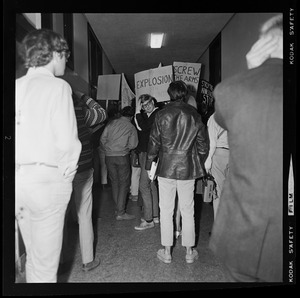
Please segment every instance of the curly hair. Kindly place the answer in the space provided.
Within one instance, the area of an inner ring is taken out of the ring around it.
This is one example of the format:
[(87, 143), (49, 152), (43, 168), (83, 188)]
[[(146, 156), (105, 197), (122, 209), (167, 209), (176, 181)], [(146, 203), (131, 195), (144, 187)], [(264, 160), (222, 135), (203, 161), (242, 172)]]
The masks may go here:
[(20, 54), (23, 56), (24, 64), (25, 68), (33, 67), (37, 67), (47, 65), (52, 60), (53, 56), (53, 52), (63, 53), (64, 52), (69, 56), (69, 50), (67, 42), (61, 35), (51, 30), (45, 29), (39, 29), (31, 32), (27, 34), (24, 38), (22, 42), (22, 50)]

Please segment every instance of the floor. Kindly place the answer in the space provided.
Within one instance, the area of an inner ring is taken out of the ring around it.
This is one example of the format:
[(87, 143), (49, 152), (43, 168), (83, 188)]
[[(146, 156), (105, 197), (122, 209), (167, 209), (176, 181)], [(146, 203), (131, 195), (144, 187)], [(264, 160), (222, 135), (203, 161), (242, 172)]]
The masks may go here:
[(69, 234), (68, 257), (67, 268), (65, 272), (58, 275), (58, 283), (135, 283), (149, 283), (153, 282), (160, 283), (201, 283), (222, 282), (226, 281), (222, 266), (215, 258), (208, 248), (209, 236), (213, 221), (213, 212), (211, 204), (203, 203), (201, 195), (195, 195), (196, 247), (200, 257), (194, 264), (186, 264), (185, 259), (185, 248), (181, 246), (180, 236), (175, 243), (173, 250), (173, 259), (171, 264), (165, 264), (156, 258), (157, 249), (161, 248), (160, 239), (160, 228), (159, 224), (153, 228), (142, 231), (135, 231), (134, 226), (139, 224), (141, 216), (141, 209), (136, 202), (128, 200), (127, 207), (128, 213), (136, 215), (136, 219), (125, 221), (119, 221), (115, 219), (111, 189), (102, 189), (100, 185), (95, 185), (93, 192), (94, 199), (93, 216), (95, 235), (95, 257), (101, 260), (100, 266), (87, 273), (82, 271), (82, 267), (78, 235), (78, 225), (72, 221), (68, 221)]

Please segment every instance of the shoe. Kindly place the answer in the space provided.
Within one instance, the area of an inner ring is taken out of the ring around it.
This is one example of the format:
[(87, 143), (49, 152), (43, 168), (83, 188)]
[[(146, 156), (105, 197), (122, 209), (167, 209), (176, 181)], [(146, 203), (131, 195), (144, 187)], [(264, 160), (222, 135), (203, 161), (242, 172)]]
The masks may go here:
[(135, 218), (135, 217), (134, 215), (130, 215), (130, 214), (125, 213), (122, 215), (118, 215), (116, 218), (116, 220), (130, 220)]
[(165, 253), (165, 249), (159, 249), (157, 253), (157, 255), (158, 259), (165, 263), (171, 263), (172, 258), (171, 255), (169, 255)]
[(159, 217), (153, 217), (153, 221), (155, 224), (159, 224), (160, 222), (160, 221)]
[(129, 199), (135, 202), (138, 200), (138, 196), (136, 195), (131, 195), (130, 194)]
[(100, 260), (93, 260), (93, 261), (86, 264), (83, 264), (82, 269), (82, 270), (86, 272), (90, 271), (94, 269), (100, 265)]
[[(160, 221), (159, 217), (153, 217), (153, 221), (155, 224), (159, 224), (160, 222)], [(141, 218), (141, 221), (143, 222), (147, 221), (143, 218)]]
[(150, 223), (144, 220), (145, 221), (142, 221), (140, 225), (135, 227), (134, 226), (135, 230), (143, 230), (147, 229), (152, 228), (155, 226), (153, 221), (150, 222)]
[(178, 239), (180, 235), (181, 237), (182, 233), (181, 231), (175, 231), (175, 238)]
[(198, 259), (198, 253), (194, 248), (192, 251), (192, 254), (186, 254), (186, 262), (188, 263), (192, 263), (196, 260)]

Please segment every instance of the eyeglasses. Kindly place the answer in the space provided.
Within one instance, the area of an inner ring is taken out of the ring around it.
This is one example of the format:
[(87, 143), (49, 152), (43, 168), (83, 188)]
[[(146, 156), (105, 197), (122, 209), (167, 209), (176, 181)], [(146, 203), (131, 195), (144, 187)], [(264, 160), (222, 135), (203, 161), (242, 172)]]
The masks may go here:
[(152, 100), (151, 100), (145, 104), (142, 104), (142, 108), (145, 109), (149, 108), (152, 104)]

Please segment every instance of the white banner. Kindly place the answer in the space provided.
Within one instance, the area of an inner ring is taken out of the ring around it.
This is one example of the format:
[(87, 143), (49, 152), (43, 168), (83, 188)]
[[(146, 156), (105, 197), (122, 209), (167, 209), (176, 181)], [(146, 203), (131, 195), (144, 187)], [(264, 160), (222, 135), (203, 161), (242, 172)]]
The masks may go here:
[(138, 99), (140, 95), (145, 94), (149, 94), (154, 97), (155, 97), (158, 102), (166, 101), (170, 100), (169, 96), (167, 92), (169, 85), (173, 80), (173, 68), (171, 64), (170, 66), (160, 67), (153, 69), (143, 71), (135, 74), (135, 88), (136, 98)]

